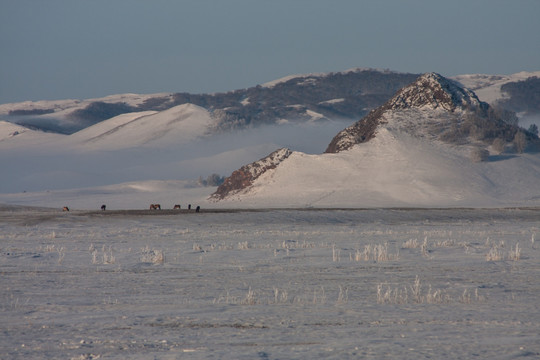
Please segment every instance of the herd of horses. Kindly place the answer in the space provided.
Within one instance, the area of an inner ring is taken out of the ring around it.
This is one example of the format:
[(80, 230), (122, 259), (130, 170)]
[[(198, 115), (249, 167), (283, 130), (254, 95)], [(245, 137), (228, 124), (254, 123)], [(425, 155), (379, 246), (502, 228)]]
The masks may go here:
[[(150, 204), (149, 210), (160, 210), (162, 209), (160, 204)], [(173, 207), (174, 210), (179, 210), (181, 209), (181, 205), (177, 204), (176, 203)], [(70, 211), (69, 207), (68, 206), (64, 206), (63, 209), (63, 211)], [(101, 210), (104, 211), (106, 210), (106, 205), (104, 204), (102, 205), (101, 206)], [(200, 212), (200, 206), (198, 206), (195, 208), (195, 212)], [(188, 208), (186, 209), (190, 210), (192, 209), (192, 205), (190, 204), (188, 204)]]
[[(161, 205), (159, 204), (150, 204), (149, 210), (161, 210)], [(181, 205), (177, 204), (176, 204), (173, 206), (173, 210), (179, 210), (181, 209)], [(195, 208), (195, 212), (199, 212), (200, 210), (200, 206), (198, 206)], [(192, 209), (192, 205), (190, 204), (189, 203), (187, 209), (190, 210)], [(104, 210), (103, 208), (102, 210)]]

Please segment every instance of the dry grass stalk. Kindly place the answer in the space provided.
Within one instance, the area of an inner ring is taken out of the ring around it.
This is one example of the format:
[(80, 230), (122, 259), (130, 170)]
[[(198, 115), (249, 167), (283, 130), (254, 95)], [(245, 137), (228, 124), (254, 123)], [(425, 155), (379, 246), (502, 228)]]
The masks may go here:
[(511, 249), (508, 255), (508, 259), (513, 261), (517, 261), (520, 260), (521, 256), (521, 248), (519, 247), (519, 243), (516, 243), (515, 249), (514, 247), (511, 247)]

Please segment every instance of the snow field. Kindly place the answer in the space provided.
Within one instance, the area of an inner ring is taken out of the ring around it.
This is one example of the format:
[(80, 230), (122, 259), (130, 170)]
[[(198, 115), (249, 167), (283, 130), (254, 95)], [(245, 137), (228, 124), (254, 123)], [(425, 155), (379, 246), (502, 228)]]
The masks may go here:
[[(0, 347), (1, 358), (185, 358), (222, 358), (226, 359), (281, 358), (466, 358), (474, 354), (481, 358), (536, 357), (539, 353), (537, 325), (540, 320), (536, 307), (540, 282), (535, 274), (540, 254), (535, 238), (540, 230), (539, 212), (534, 209), (449, 210), (375, 209), (371, 210), (282, 210), (149, 216), (113, 215), (79, 212), (64, 213), (47, 210), (3, 210), (0, 225), (0, 301), (2, 332)], [(500, 258), (487, 257), (494, 247), (502, 254)]]

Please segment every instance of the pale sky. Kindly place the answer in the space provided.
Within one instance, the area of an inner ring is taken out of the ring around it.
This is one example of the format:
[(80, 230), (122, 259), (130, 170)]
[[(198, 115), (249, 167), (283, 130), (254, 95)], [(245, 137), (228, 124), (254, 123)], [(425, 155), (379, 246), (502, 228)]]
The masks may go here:
[(435, 71), (447, 76), (470, 73), (507, 74), (540, 70), (540, 0), (372, 0), (19, 0), (0, 0), (0, 103), (38, 100), (95, 98), (120, 93), (192, 92), (219, 92), (249, 87), (288, 75), (316, 72), (342, 71), (355, 67), (383, 68), (397, 71), (419, 73)]

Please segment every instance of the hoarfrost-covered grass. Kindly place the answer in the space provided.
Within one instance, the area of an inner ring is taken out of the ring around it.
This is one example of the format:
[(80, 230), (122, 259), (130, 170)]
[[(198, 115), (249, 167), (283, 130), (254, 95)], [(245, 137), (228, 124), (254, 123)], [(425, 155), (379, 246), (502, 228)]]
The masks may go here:
[(538, 358), (540, 354), (537, 302), (540, 292), (540, 280), (537, 275), (540, 252), (534, 240), (540, 230), (539, 209), (387, 209), (357, 210), (270, 210), (187, 213), (158, 215), (154, 212), (62, 212), (54, 210), (0, 207), (0, 330), (0, 353), (2, 358), (69, 358), (198, 358), (248, 359), (259, 358), (370, 358), (374, 359), (469, 358)]

